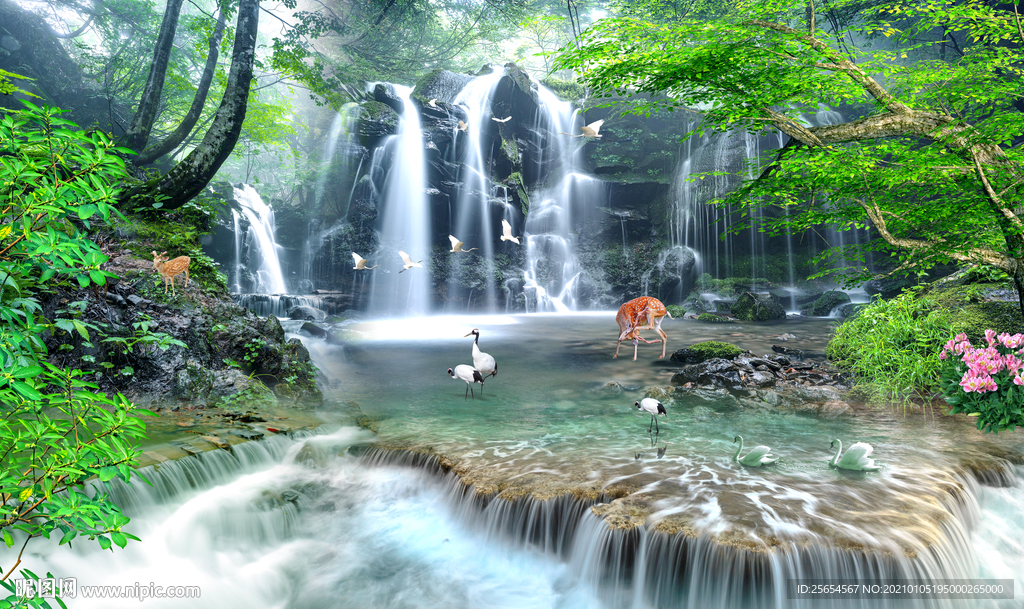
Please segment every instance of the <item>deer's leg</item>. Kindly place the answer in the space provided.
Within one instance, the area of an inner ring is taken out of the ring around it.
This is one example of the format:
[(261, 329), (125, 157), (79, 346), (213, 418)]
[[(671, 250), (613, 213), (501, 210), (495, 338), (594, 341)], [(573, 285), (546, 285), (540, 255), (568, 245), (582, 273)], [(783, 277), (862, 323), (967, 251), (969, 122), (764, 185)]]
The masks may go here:
[(618, 354), (619, 348), (621, 345), (621, 340), (618, 340), (615, 352), (613, 359), (616, 359)]
[(667, 335), (664, 330), (660, 327), (661, 325), (662, 318), (659, 318), (655, 324), (655, 330), (661, 338), (661, 340), (663, 347), (661, 358), (665, 357), (667, 346)]
[(184, 287), (186, 287), (187, 289), (187, 285), (189, 280), (189, 271), (187, 267), (186, 268), (184, 272), (185, 272), (185, 280)]
[(638, 342), (635, 337), (633, 341), (634, 347), (634, 355), (633, 360), (636, 361), (637, 357), (637, 352)]

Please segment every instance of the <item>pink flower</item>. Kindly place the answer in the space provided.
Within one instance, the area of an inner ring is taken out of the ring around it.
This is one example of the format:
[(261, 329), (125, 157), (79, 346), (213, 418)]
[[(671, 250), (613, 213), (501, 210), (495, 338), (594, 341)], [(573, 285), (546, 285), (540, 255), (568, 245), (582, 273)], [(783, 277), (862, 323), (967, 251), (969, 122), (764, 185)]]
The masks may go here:
[(963, 379), (960, 384), (964, 391), (968, 393), (977, 391), (980, 385), (978, 377), (971, 376), (973, 377)]
[(985, 338), (991, 348), (995, 342), (996, 331), (989, 329), (988, 328), (985, 332)]
[(1020, 346), (1024, 343), (1024, 335), (1019, 333), (1011, 336), (1006, 333), (1004, 333), (999, 335), (1000, 342), (1007, 348), (1014, 349)]
[(958, 342), (963, 342), (967, 341), (967, 337), (965, 333), (961, 333), (957, 335), (956, 334), (955, 340)]
[(1021, 386), (1019, 385), (1024, 385), (1024, 379), (1019, 373), (1018, 375), (1014, 377), (1013, 381), (1015, 385)]
[(947, 359), (947, 353), (944, 349), (940, 354), (939, 358), (941, 359), (939, 360), (943, 360)]

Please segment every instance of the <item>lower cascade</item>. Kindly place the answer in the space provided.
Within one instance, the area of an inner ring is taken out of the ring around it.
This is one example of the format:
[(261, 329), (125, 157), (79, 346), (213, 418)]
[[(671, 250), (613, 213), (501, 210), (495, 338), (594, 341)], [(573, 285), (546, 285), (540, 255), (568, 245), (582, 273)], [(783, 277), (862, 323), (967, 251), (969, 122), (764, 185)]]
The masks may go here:
[[(794, 606), (792, 580), (842, 580), (863, 584), (876, 580), (917, 582), (1007, 576), (1006, 568), (1019, 570), (1021, 523), (1012, 514), (1024, 504), (1024, 468), (1005, 467), (997, 476), (1003, 486), (982, 486), (970, 476), (961, 477), (962, 488), (945, 503), (944, 537), (925, 547), (905, 547), (883, 554), (857, 549), (786, 543), (756, 551), (685, 532), (669, 534), (643, 527), (613, 529), (593, 510), (611, 497), (579, 498), (562, 494), (545, 500), (482, 495), (433, 457), (408, 452), (374, 449), (370, 432), (345, 427), (315, 435), (276, 438), (234, 446), (232, 452), (214, 451), (142, 469), (152, 485), (113, 483), (110, 493), (130, 516), (144, 541), (100, 560), (99, 549), (84, 543), (76, 549), (36, 546), (46, 567), (57, 577), (74, 576), (93, 585), (145, 584), (198, 586), (202, 596), (187, 601), (189, 607), (415, 607), (713, 607), (730, 608)], [(868, 600), (872, 607), (1018, 607), (1017, 602), (894, 597)], [(1004, 544), (1006, 564), (978, 564), (977, 551)], [(134, 602), (87, 598), (81, 587), (74, 606), (127, 606)], [(832, 607), (843, 603), (806, 597), (799, 606)], [(156, 606), (182, 606), (182, 599), (148, 598)]]

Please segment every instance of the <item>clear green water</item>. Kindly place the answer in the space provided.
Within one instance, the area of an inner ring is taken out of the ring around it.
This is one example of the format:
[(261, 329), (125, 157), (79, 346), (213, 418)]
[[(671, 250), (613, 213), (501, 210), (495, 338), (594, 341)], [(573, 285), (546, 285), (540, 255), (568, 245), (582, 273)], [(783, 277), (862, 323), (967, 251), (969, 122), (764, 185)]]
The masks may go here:
[[(928, 544), (941, 535), (937, 527), (950, 515), (944, 505), (961, 484), (954, 474), (964, 461), (991, 461), (988, 454), (1024, 450), (1024, 433), (983, 436), (966, 422), (937, 414), (905, 416), (894, 410), (867, 409), (833, 420), (794, 414), (742, 412), (700, 414), (689, 404), (669, 401), (656, 438), (647, 432), (651, 417), (632, 408), (650, 387), (667, 386), (678, 365), (659, 359), (660, 345), (641, 345), (637, 362), (628, 343), (614, 360), (616, 329), (613, 312), (599, 314), (457, 317), (367, 321), (348, 325), (345, 348), (307, 341), (328, 380), (332, 400), (353, 402), (376, 423), (379, 439), (387, 444), (432, 449), (456, 461), (469, 479), (494, 490), (511, 488), (541, 496), (564, 488), (626, 488), (641, 500), (649, 526), (665, 519), (705, 532), (752, 544), (769, 543), (772, 538), (799, 539), (826, 536), (840, 543), (891, 547), (892, 543)], [(668, 353), (695, 342), (712, 339), (730, 341), (759, 355), (771, 352), (771, 344), (823, 351), (832, 323), (827, 320), (789, 320), (780, 324), (713, 325), (674, 319), (664, 324), (669, 337)], [(495, 357), (499, 371), (473, 399), (464, 399), (466, 383), (447, 377), (446, 368), (471, 363), (472, 339), (463, 336), (478, 327), (481, 349)], [(837, 437), (847, 446), (859, 441), (871, 443), (880, 473), (852, 473), (829, 469), (830, 442)], [(768, 468), (747, 468), (733, 462), (735, 435), (743, 435), (747, 447), (765, 444), (782, 460)], [(775, 337), (785, 332), (799, 338), (783, 343)], [(624, 388), (620, 393), (603, 388), (610, 381)]]

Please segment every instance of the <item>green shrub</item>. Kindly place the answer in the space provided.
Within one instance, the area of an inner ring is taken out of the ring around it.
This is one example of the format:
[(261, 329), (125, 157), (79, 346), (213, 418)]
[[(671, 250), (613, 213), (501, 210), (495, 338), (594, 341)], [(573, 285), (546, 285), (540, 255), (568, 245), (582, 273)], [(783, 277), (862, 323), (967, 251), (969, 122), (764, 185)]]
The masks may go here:
[(703, 322), (718, 323), (732, 323), (732, 320), (726, 317), (710, 313), (701, 313), (696, 319)]
[(828, 357), (855, 374), (861, 392), (878, 401), (892, 400), (905, 401), (916, 396), (924, 396), (937, 389), (939, 378), (939, 354), (944, 344), (952, 335), (952, 319), (949, 312), (928, 299), (917, 297), (914, 292), (907, 292), (889, 301), (877, 298), (839, 326), (826, 348)]

